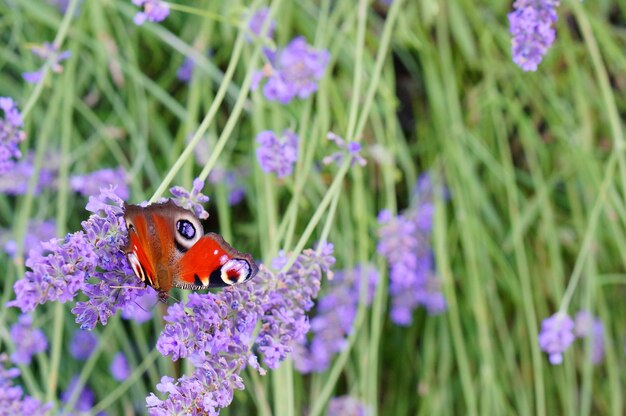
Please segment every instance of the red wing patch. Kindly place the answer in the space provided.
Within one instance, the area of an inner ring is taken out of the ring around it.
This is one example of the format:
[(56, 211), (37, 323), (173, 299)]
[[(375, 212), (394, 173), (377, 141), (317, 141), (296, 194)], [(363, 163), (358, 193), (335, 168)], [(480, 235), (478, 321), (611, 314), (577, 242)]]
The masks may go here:
[(242, 253), (234, 249), (218, 234), (208, 233), (189, 249), (178, 262), (179, 275), (174, 280), (173, 284), (178, 287), (195, 289), (228, 286), (243, 282), (252, 278), (257, 273), (258, 268), (251, 255), (246, 253)]

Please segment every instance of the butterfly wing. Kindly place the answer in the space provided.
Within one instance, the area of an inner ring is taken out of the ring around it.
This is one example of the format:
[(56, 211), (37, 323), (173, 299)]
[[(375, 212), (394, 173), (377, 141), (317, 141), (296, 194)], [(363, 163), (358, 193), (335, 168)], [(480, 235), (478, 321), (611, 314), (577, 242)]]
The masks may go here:
[(125, 219), (128, 231), (128, 245), (123, 249), (136, 276), (144, 282), (154, 287), (157, 280), (153, 264), (154, 257), (151, 251), (151, 246), (149, 241), (148, 222), (146, 217), (139, 214), (138, 206), (128, 205), (125, 208)]
[(207, 233), (192, 246), (179, 260), (176, 268), (177, 272), (173, 280), (173, 286), (188, 289), (202, 289), (229, 286), (247, 281), (255, 276), (258, 271), (258, 267), (250, 254), (238, 252), (219, 235), (214, 233)]

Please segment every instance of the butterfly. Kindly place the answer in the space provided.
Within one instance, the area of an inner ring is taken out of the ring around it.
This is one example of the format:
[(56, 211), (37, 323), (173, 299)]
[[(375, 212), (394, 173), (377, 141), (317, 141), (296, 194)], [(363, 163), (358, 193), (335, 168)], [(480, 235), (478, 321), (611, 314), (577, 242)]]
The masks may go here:
[(171, 199), (166, 202), (156, 203), (146, 206), (124, 204), (124, 218), (128, 232), (128, 244), (123, 250), (136, 276), (146, 284), (154, 288), (162, 301), (166, 300), (172, 287), (194, 290), (230, 286), (252, 279), (258, 273), (258, 267), (251, 255), (237, 251), (219, 235), (214, 233), (204, 234), (204, 229), (198, 217), (188, 210), (177, 206)]

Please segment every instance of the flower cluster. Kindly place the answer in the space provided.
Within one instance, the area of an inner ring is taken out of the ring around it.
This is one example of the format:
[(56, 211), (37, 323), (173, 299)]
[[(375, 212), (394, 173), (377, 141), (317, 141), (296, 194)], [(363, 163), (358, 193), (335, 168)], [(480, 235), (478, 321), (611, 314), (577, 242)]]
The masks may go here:
[(288, 176), (292, 173), (294, 165), (298, 159), (298, 146), (299, 138), (297, 134), (290, 130), (284, 130), (280, 138), (273, 132), (268, 130), (260, 132), (255, 139), (259, 145), (256, 152), (258, 162), (263, 171), (269, 173), (274, 172), (279, 179)]
[(305, 37), (296, 37), (285, 48), (275, 53), (266, 51), (269, 62), (262, 70), (256, 72), (253, 77), (252, 90), (256, 90), (263, 78), (269, 78), (263, 87), (263, 92), (266, 98), (271, 101), (277, 101), (283, 104), (288, 104), (295, 96), (303, 100), (317, 90), (319, 81), (325, 72), (329, 59), (329, 53), (325, 50), (318, 51), (306, 42)]
[(119, 352), (114, 355), (110, 367), (110, 371), (112, 376), (114, 380), (121, 382), (125, 380), (130, 376), (131, 372), (126, 356), (123, 353)]
[(390, 293), (393, 297), (391, 313), (391, 318), (396, 324), (409, 326), (412, 322), (412, 313), (414, 309), (421, 305), (431, 314), (442, 312), (446, 309), (446, 302), (440, 290), (440, 282), (434, 271), (434, 263), (431, 245), (432, 219), (434, 212), (432, 184), (428, 175), (423, 175), (419, 180), (416, 188), (412, 207), (406, 210), (401, 215), (394, 216), (388, 211), (382, 211), (377, 218), (381, 226), (378, 231), (379, 239), (377, 247), (377, 251), (387, 259), (390, 269)]
[[(96, 396), (92, 390), (86, 386), (82, 386), (82, 388), (74, 405), (73, 410), (80, 412), (89, 412), (92, 408), (94, 404)], [(79, 377), (76, 375), (72, 377), (72, 378), (68, 386), (61, 396), (61, 401), (64, 403), (68, 403), (73, 395), (79, 384)]]
[[(150, 413), (156, 415), (193, 414), (217, 414), (220, 408), (228, 406), (232, 400), (234, 390), (243, 388), (243, 382), (239, 374), (247, 365), (264, 374), (254, 350), (262, 356), (264, 363), (271, 368), (276, 368), (292, 350), (297, 340), (304, 336), (310, 327), (305, 314), (313, 305), (312, 299), (317, 296), (323, 271), (328, 273), (334, 262), (331, 244), (320, 247), (319, 253), (314, 250), (305, 250), (286, 272), (273, 273), (263, 266), (255, 279), (243, 285), (234, 286), (217, 293), (191, 294), (186, 304), (173, 304), (164, 319), (168, 322), (157, 342), (157, 348), (163, 355), (170, 355), (172, 359), (189, 358), (197, 370), (190, 376), (184, 376), (176, 380), (165, 376), (156, 388), (169, 396), (162, 400), (152, 393), (146, 400)], [(260, 320), (260, 329), (255, 338), (255, 329)]]
[(11, 327), (10, 331), (10, 335), (15, 344), (15, 352), (11, 354), (11, 361), (16, 364), (21, 364), (26, 365), (30, 363), (33, 356), (46, 350), (48, 346), (47, 338), (41, 330), (33, 327), (32, 319), (31, 315), (24, 314), (19, 317), (18, 322)]
[(132, 0), (133, 4), (142, 8), (142, 11), (136, 14), (133, 20), (136, 25), (142, 25), (145, 21), (160, 22), (164, 20), (169, 14), (169, 5), (166, 3), (159, 0)]
[(8, 360), (7, 354), (0, 354), (0, 407), (2, 414), (11, 415), (43, 415), (50, 411), (52, 407), (52, 403), (47, 404), (43, 404), (38, 400), (29, 396), (25, 396), (22, 387), (13, 385), (13, 379), (20, 375), (19, 369), (15, 368), (5, 368), (5, 364)]
[(301, 373), (320, 372), (324, 371), (328, 368), (333, 357), (345, 348), (347, 337), (352, 331), (360, 298), (361, 284), (367, 284), (365, 303), (368, 306), (371, 302), (380, 277), (375, 267), (358, 265), (355, 269), (338, 272), (333, 279), (329, 281), (329, 291), (319, 300), (316, 310), (316, 315), (311, 321), (311, 329), (312, 337), (309, 342), (303, 337), (299, 342), (294, 352), (294, 365)]
[[(26, 233), (24, 237), (23, 247), (31, 252), (35, 251), (41, 254), (42, 250), (41, 242), (49, 240), (56, 235), (56, 225), (54, 221), (48, 220), (33, 220), (28, 223)], [(0, 229), (0, 246), (3, 246), (4, 251), (11, 257), (16, 257), (18, 250), (18, 244), (15, 240), (11, 230)]]
[(8, 97), (0, 97), (0, 108), (4, 113), (4, 117), (0, 119), (0, 178), (8, 172), (10, 172), (14, 166), (16, 160), (20, 158), (22, 154), (19, 148), (19, 144), (24, 140), (26, 136), (22, 129), (23, 123), (21, 114), (12, 98)]
[(552, 44), (555, 38), (555, 30), (553, 26), (557, 19), (556, 8), (560, 5), (560, 0), (516, 0), (513, 5), (514, 9), (508, 16), (512, 38), (512, 49), (513, 61), (525, 71), (535, 71), (538, 65)]
[(366, 404), (354, 397), (350, 396), (340, 396), (332, 398), (329, 402), (327, 413), (327, 416), (366, 416), (372, 413)]
[(232, 206), (239, 204), (245, 198), (245, 189), (243, 185), (242, 178), (248, 175), (248, 169), (244, 168), (238, 168), (227, 170), (218, 166), (212, 170), (208, 177), (208, 181), (213, 184), (221, 184), (225, 185), (228, 195), (228, 203)]
[[(0, 192), (9, 195), (21, 195), (27, 192), (30, 179), (35, 173), (34, 161), (35, 157), (34, 152), (28, 151), (24, 158), (14, 163), (10, 172), (4, 174), (0, 174)], [(34, 195), (38, 195), (44, 188), (52, 188), (56, 186), (57, 172), (60, 161), (56, 154), (45, 154), (46, 161), (45, 165), (40, 168), (38, 180), (33, 191)]]
[(193, 182), (191, 193), (182, 187), (176, 186), (169, 190), (174, 197), (175, 202), (181, 207), (189, 210), (195, 213), (196, 216), (201, 219), (206, 219), (209, 217), (209, 213), (204, 208), (203, 204), (209, 201), (209, 197), (201, 193), (204, 183), (201, 179), (196, 178)]
[(114, 185), (116, 194), (123, 200), (128, 200), (130, 193), (127, 184), (126, 171), (121, 167), (114, 169), (102, 169), (83, 175), (75, 175), (70, 178), (70, 185), (72, 190), (84, 196), (97, 195), (101, 188), (105, 188)]
[(586, 310), (581, 310), (576, 315), (574, 321), (565, 313), (559, 312), (543, 320), (538, 338), (539, 345), (542, 350), (547, 353), (551, 364), (556, 365), (561, 364), (563, 360), (563, 354), (569, 347), (573, 343), (576, 338), (591, 338), (591, 359), (594, 364), (598, 364), (603, 360), (604, 352), (604, 330), (602, 322)]
[[(269, 8), (265, 7), (259, 9), (252, 14), (248, 21), (248, 28), (251, 33), (256, 37), (260, 37), (263, 27), (269, 16)], [(265, 34), (265, 38), (269, 39), (273, 39), (276, 23), (273, 19), (266, 24), (267, 26)]]
[(325, 157), (322, 162), (326, 165), (333, 163), (340, 165), (346, 155), (351, 159), (351, 166), (357, 163), (361, 166), (365, 166), (367, 162), (361, 155), (361, 145), (357, 142), (353, 141), (347, 142), (344, 139), (332, 132), (327, 133), (327, 139), (335, 143), (341, 150)]
[[(71, 50), (59, 52), (58, 46), (45, 41), (43, 45), (31, 47), (31, 52), (36, 56), (44, 60), (49, 61), (51, 71), (55, 73), (60, 73), (64, 70), (60, 63), (65, 60), (71, 57)], [(39, 83), (42, 79), (44, 74), (45, 64), (37, 70), (32, 72), (25, 72), (21, 75), (26, 82), (33, 84)]]

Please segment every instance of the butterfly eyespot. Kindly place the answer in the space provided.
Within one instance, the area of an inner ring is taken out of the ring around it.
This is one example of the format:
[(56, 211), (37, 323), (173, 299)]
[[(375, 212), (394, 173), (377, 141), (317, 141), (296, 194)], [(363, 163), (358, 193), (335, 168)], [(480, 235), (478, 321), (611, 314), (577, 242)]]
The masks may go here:
[(182, 220), (177, 221), (176, 225), (177, 231), (178, 231), (180, 235), (189, 240), (193, 240), (196, 235), (196, 230), (192, 223), (189, 221), (184, 219)]
[(221, 268), (221, 277), (222, 281), (228, 285), (232, 285), (245, 282), (247, 280), (248, 280), (251, 274), (251, 267), (245, 259), (232, 259), (227, 262)]

